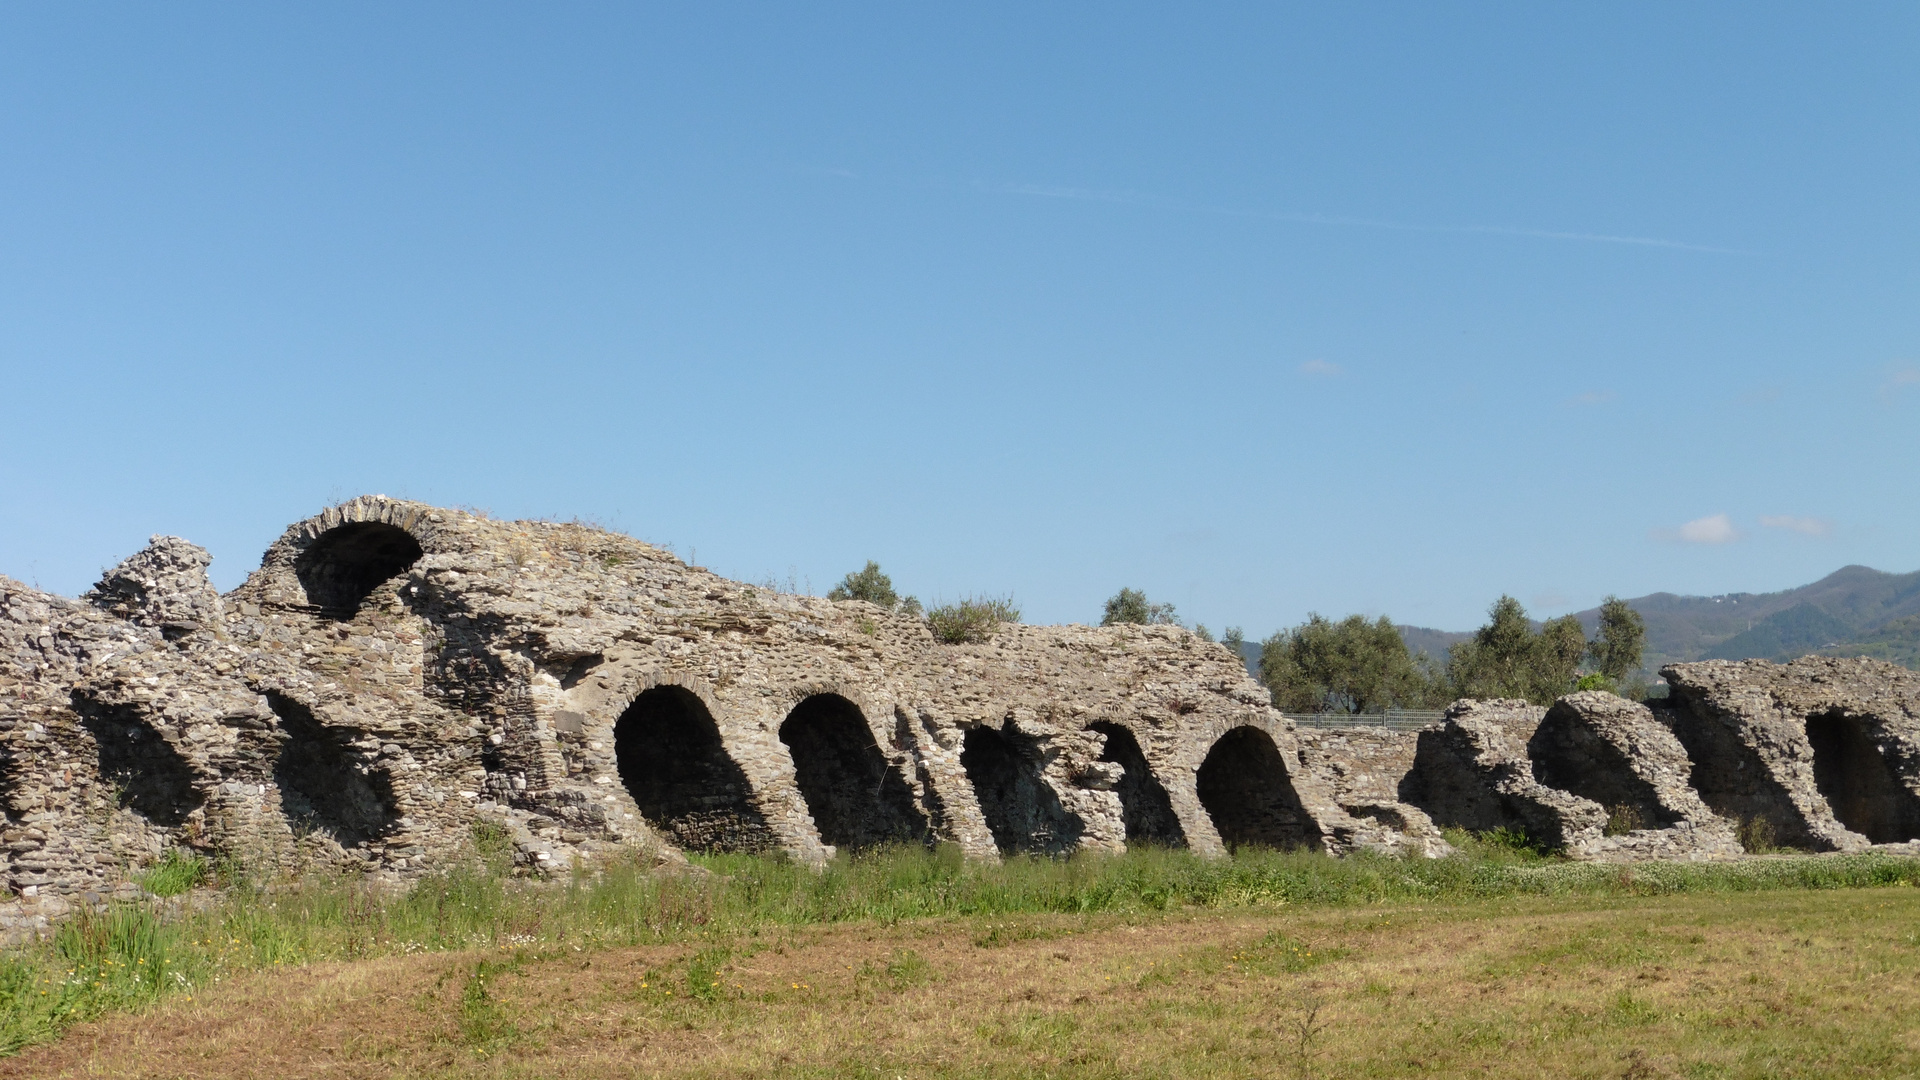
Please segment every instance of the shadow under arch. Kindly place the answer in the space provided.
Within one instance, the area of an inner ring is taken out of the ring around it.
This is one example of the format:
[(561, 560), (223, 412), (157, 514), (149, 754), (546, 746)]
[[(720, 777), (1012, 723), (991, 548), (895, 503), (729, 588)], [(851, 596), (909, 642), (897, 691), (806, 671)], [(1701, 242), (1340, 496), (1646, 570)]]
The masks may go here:
[(1283, 758), (1268, 733), (1252, 726), (1242, 726), (1225, 733), (1212, 747), (1197, 773), (1197, 795), (1227, 847), (1319, 848), (1319, 836), (1290, 781)]
[(352, 747), (346, 733), (323, 725), (306, 706), (278, 692), (268, 691), (265, 695), (286, 736), (274, 766), (274, 780), (280, 789), (282, 812), (296, 832), (322, 830), (344, 847), (358, 846), (391, 833), (398, 824), (391, 778), (386, 769), (370, 767), (362, 754)]
[(418, 540), (404, 528), (379, 522), (350, 522), (328, 530), (316, 538), (294, 561), (295, 573), (307, 595), (308, 602), (330, 618), (351, 619), (368, 597), (381, 585), (405, 571), (424, 554)]
[(1107, 736), (1100, 760), (1120, 764), (1125, 772), (1115, 790), (1121, 801), (1127, 844), (1154, 844), (1171, 847), (1185, 847), (1187, 839), (1165, 788), (1153, 773), (1136, 738), (1130, 729), (1116, 722), (1101, 721), (1089, 725), (1087, 729)]
[(99, 747), (99, 775), (118, 790), (118, 803), (163, 827), (179, 827), (205, 802), (205, 794), (195, 786), (192, 766), (130, 705), (105, 706), (90, 702), (75, 702), (75, 710)]
[(1066, 854), (1076, 849), (1085, 827), (1078, 816), (1068, 811), (1042, 774), (1043, 759), (1036, 739), (1018, 732), (1009, 722), (1003, 731), (983, 726), (971, 729), (965, 736), (961, 756), (962, 767), (974, 789), (978, 803), (998, 849), (1004, 853)]
[(1842, 825), (1876, 843), (1901, 843), (1920, 838), (1920, 799), (1900, 782), (1859, 718), (1835, 709), (1808, 717), (1805, 730), (1813, 751), (1815, 784)]
[(755, 800), (748, 778), (724, 747), (715, 720), (700, 697), (682, 686), (658, 685), (640, 694), (616, 721), (613, 731), (619, 776), (649, 825), (684, 849), (711, 852), (759, 852), (775, 847), (775, 839)]
[(777, 732), (793, 760), (797, 784), (823, 842), (847, 850), (890, 842), (925, 843), (929, 838), (929, 825), (899, 770), (889, 763), (858, 706), (839, 694), (821, 693), (804, 698), (788, 715)]
[(1591, 800), (1612, 812), (1625, 811), (1640, 823), (1636, 828), (1670, 828), (1682, 818), (1663, 806), (1652, 784), (1635, 772), (1631, 762), (1620, 749), (1588, 728), (1577, 710), (1562, 700), (1550, 708), (1526, 745), (1533, 778), (1544, 785)]

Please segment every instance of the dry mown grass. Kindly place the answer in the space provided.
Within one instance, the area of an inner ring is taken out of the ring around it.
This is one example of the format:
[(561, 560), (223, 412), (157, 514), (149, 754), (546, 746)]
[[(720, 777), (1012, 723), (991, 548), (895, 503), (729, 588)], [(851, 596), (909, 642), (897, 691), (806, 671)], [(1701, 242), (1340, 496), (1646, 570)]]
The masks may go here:
[(61, 1042), (0, 1063), (0, 1076), (669, 1077), (771, 1076), (1352, 1077), (1483, 1075), (1497, 1077), (1799, 1077), (1920, 1075), (1920, 890), (1900, 888), (1695, 895), (1507, 898), (1441, 905), (1253, 909), (766, 927), (728, 937), (649, 946), (576, 949), (567, 944), (382, 958), (241, 975), (187, 1000), (74, 1028)]

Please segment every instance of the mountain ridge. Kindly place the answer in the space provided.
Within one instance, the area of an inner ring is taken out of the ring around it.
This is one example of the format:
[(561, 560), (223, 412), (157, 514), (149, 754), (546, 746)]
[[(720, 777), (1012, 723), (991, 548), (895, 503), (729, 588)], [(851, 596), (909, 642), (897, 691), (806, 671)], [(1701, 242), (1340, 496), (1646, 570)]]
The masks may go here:
[[(1706, 659), (1762, 659), (1782, 661), (1811, 653), (1845, 656), (1873, 656), (1920, 668), (1920, 571), (1895, 574), (1852, 563), (1810, 584), (1770, 593), (1732, 593), (1698, 597), (1661, 591), (1625, 601), (1647, 621), (1647, 639), (1643, 665), (1650, 673), (1669, 663)], [(1443, 659), (1447, 648), (1472, 634), (1405, 625), (1397, 627), (1410, 651)], [(1599, 607), (1574, 613), (1590, 635), (1599, 625)]]

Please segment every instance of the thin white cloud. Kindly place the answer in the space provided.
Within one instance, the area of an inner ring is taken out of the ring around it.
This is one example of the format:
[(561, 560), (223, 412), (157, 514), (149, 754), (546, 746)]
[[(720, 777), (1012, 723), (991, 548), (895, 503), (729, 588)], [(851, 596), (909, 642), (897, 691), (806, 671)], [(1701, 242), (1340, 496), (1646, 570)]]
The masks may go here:
[(1920, 367), (1907, 366), (1891, 370), (1879, 389), (1880, 395), (1884, 400), (1900, 396), (1907, 387), (1920, 385)]
[(1753, 255), (1750, 251), (1642, 236), (1487, 225), (1435, 225), (1330, 215), (1258, 211), (1198, 205), (1140, 192), (1027, 184), (977, 184), (982, 189), (1007, 194), (1141, 206), (1303, 224), (1415, 232), (1496, 235), (1573, 242), (1653, 247), (1716, 254)]
[(1832, 524), (1828, 520), (1812, 517), (1779, 515), (1759, 517), (1760, 524), (1764, 527), (1789, 531), (1816, 537), (1827, 536), (1832, 530)]
[(1316, 377), (1333, 377), (1342, 374), (1342, 368), (1338, 365), (1324, 359), (1316, 358), (1301, 364), (1298, 369), (1301, 374)]
[(1680, 526), (1677, 532), (1678, 540), (1689, 543), (1717, 545), (1732, 542), (1740, 537), (1727, 514), (1721, 513), (1692, 520)]

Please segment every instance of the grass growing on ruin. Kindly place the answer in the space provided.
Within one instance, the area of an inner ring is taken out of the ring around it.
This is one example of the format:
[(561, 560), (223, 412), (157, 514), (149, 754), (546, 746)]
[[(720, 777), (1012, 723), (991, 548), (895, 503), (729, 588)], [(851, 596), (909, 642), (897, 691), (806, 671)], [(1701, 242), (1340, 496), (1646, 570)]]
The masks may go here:
[[(983, 947), (1018, 943), (1049, 932), (1042, 917), (1471, 902), (1507, 898), (1613, 897), (1871, 887), (1920, 884), (1920, 861), (1877, 856), (1774, 858), (1719, 864), (1582, 865), (1543, 858), (1509, 842), (1458, 837), (1467, 852), (1449, 859), (1331, 858), (1307, 852), (1244, 852), (1229, 860), (1204, 860), (1182, 851), (1150, 850), (1058, 860), (1018, 857), (994, 866), (966, 861), (954, 850), (893, 849), (834, 861), (822, 870), (767, 856), (720, 856), (697, 859), (693, 873), (652, 873), (645, 858), (608, 865), (565, 884), (512, 879), (499, 860), (480, 857), (398, 893), (343, 876), (267, 882), (234, 881), (218, 903), (165, 920), (142, 906), (119, 906), (67, 922), (50, 943), (0, 959), (0, 1051), (54, 1038), (66, 1025), (114, 1012), (141, 1009), (169, 995), (191, 995), (248, 971), (429, 952), (557, 946), (590, 950), (690, 942), (717, 944), (770, 929), (953, 918), (968, 920)], [(715, 953), (707, 967), (717, 971), (727, 960)]]

